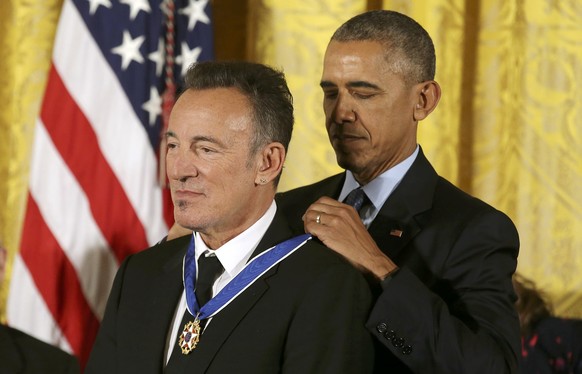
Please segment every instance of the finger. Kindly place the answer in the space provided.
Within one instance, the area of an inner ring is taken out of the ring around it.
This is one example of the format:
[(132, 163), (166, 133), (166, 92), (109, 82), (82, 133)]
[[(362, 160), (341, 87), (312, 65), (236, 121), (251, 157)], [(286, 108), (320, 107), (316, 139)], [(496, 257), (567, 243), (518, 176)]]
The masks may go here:
[(312, 209), (324, 211), (324, 212), (330, 209), (338, 208), (342, 207), (347, 206), (347, 205), (337, 201), (337, 200), (327, 197), (321, 197), (313, 203), (312, 203), (308, 209)]
[(314, 223), (318, 225), (322, 224), (323, 215), (325, 215), (325, 212), (312, 209), (310, 209), (303, 215), (302, 220), (303, 220), (305, 224), (310, 223)]
[(321, 240), (324, 238), (329, 236), (327, 233), (333, 230), (333, 228), (326, 225), (326, 218), (325, 214), (317, 214), (312, 216), (308, 216), (304, 222), (304, 228), (305, 232), (317, 237)]
[[(344, 215), (348, 212), (353, 208), (348, 205), (337, 203), (332, 205), (319, 202), (316, 202), (309, 206), (305, 214), (306, 216), (315, 218), (319, 214), (324, 214), (334, 216), (340, 216)], [(312, 214), (316, 214), (313, 217)]]

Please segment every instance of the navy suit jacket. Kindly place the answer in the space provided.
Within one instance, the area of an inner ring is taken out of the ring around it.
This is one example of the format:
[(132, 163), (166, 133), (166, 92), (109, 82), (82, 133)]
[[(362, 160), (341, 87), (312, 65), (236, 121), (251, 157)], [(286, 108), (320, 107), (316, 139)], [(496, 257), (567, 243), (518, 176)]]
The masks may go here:
[[(306, 244), (263, 275), (230, 304), (213, 318), (202, 335), (197, 347), (189, 355), (183, 372), (194, 373), (366, 373), (372, 371), (374, 358), (373, 338), (364, 327), (371, 304), (371, 294), (365, 279), (341, 257), (311, 239)], [(86, 373), (162, 373), (166, 339), (173, 315), (183, 290), (182, 279), (182, 260), (192, 237), (187, 236), (158, 245), (129, 257), (122, 265), (116, 277), (108, 302), (105, 315), (87, 366)], [(285, 220), (278, 212), (252, 256), (294, 236)]]
[(61, 374), (73, 374), (80, 373), (79, 365), (76, 358), (58, 348), (37, 339), (19, 330), (0, 324), (0, 373), (5, 374), (38, 374), (42, 373)]
[[(497, 373), (516, 372), (519, 347), (519, 321), (514, 306), (515, 296), (510, 275), (515, 271), (519, 245), (518, 235), (514, 225), (506, 215), (483, 202), (463, 192), (438, 175), (421, 150), (410, 169), (382, 207), (368, 230), (381, 250), (401, 268), (393, 277), (383, 282), (366, 326), (377, 339), (378, 348), (376, 372), (405, 373)], [(302, 216), (310, 204), (322, 196), (338, 198), (346, 176), (343, 172), (314, 184), (279, 194), (276, 198), (277, 203), (297, 232), (303, 232)]]

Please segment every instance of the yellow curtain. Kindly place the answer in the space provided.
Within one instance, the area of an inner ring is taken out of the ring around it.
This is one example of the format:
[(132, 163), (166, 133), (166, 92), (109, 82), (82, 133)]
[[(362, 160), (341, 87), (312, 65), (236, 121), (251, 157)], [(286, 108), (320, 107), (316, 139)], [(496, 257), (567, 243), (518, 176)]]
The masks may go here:
[[(419, 140), (438, 172), (466, 191), (479, 197), (508, 214), (517, 225), (522, 240), (518, 271), (534, 280), (550, 297), (559, 316), (582, 317), (582, 206), (582, 77), (582, 9), (576, 0), (553, 2), (538, 0), (384, 0), (380, 7), (400, 11), (414, 18), (425, 27), (432, 36), (437, 50), (437, 79), (443, 88), (443, 97), (437, 109), (420, 127)], [(256, 58), (271, 65), (283, 67), (296, 100), (297, 124), (280, 188), (284, 190), (318, 180), (337, 171), (334, 156), (325, 134), (318, 84), (324, 50), (330, 36), (340, 23), (370, 6), (370, 2), (360, 0), (303, 2), (291, 2), (284, 0), (256, 0), (254, 6), (261, 10), (256, 16), (257, 27)]]
[(567, 316), (582, 316), (582, 183), (582, 48), (582, 8), (578, 0), (551, 2), (527, 0), (506, 2), (500, 0), (486, 2), (479, 8), (478, 59), (473, 97), (473, 108), (472, 185), (474, 193), (490, 201), (514, 219), (520, 232), (522, 244), (519, 265), (520, 271), (537, 282), (539, 286), (551, 295), (558, 313)]
[[(30, 147), (36, 118), (46, 82), (46, 76), (50, 63), (50, 58), (55, 31), (62, 0), (32, 0), (24, 2), (19, 0), (3, 0), (0, 5), (0, 137), (2, 144), (0, 148), (0, 240), (9, 251), (9, 265), (19, 245), (19, 238), (27, 189)], [(6, 280), (0, 286), (0, 320), (4, 320), (5, 305), (10, 271), (8, 266)]]
[[(318, 86), (325, 47), (335, 28), (350, 17), (372, 7), (398, 10), (413, 17), (426, 28), (433, 37), (437, 51), (437, 79), (443, 88), (443, 97), (437, 109), (420, 127), (420, 142), (439, 173), (460, 187), (507, 213), (517, 225), (522, 243), (518, 270), (535, 281), (551, 297), (558, 315), (582, 318), (582, 245), (582, 116), (582, 48), (582, 9), (576, 0), (547, 1), (539, 0), (388, 0), (381, 1), (347, 0), (290, 1), (286, 0), (248, 0), (249, 58), (284, 69), (295, 98), (297, 124), (280, 187), (285, 190), (318, 180), (339, 171), (325, 132), (321, 103), (322, 97)], [(9, 250), (11, 258), (18, 247), (27, 184), (29, 151), (33, 128), (45, 83), (54, 33), (62, 0), (5, 0), (0, 2), (0, 149), (0, 239)], [(0, 319), (3, 315), (7, 286), (7, 280), (0, 290)]]

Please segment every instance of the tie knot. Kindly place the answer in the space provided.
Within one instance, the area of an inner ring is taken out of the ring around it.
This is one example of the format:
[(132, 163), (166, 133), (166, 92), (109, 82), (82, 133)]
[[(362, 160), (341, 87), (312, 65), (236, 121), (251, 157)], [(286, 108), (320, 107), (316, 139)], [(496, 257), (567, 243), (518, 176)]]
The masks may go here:
[(344, 203), (352, 206), (355, 210), (359, 212), (363, 205), (366, 198), (366, 195), (362, 188), (363, 187), (358, 187), (350, 192), (347, 196), (344, 201)]
[(196, 282), (195, 291), (200, 307), (206, 303), (212, 297), (212, 287), (217, 278), (219, 277), (223, 270), (223, 268), (219, 260), (216, 255), (207, 256), (203, 253), (198, 260), (198, 276)]

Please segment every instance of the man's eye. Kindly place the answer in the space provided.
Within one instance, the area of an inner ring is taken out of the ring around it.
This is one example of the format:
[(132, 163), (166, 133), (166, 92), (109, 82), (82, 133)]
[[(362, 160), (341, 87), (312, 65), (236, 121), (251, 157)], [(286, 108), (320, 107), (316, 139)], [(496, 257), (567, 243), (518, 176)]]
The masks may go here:
[(178, 146), (176, 144), (172, 143), (167, 143), (167, 149), (174, 149)]
[(354, 92), (351, 94), (357, 98), (362, 99), (369, 99), (375, 96), (375, 94), (373, 93), (364, 93)]
[(337, 96), (337, 92), (324, 92), (324, 98), (327, 99), (335, 99)]
[(214, 149), (207, 147), (199, 147), (199, 151), (202, 153), (207, 154), (213, 153), (215, 152)]

